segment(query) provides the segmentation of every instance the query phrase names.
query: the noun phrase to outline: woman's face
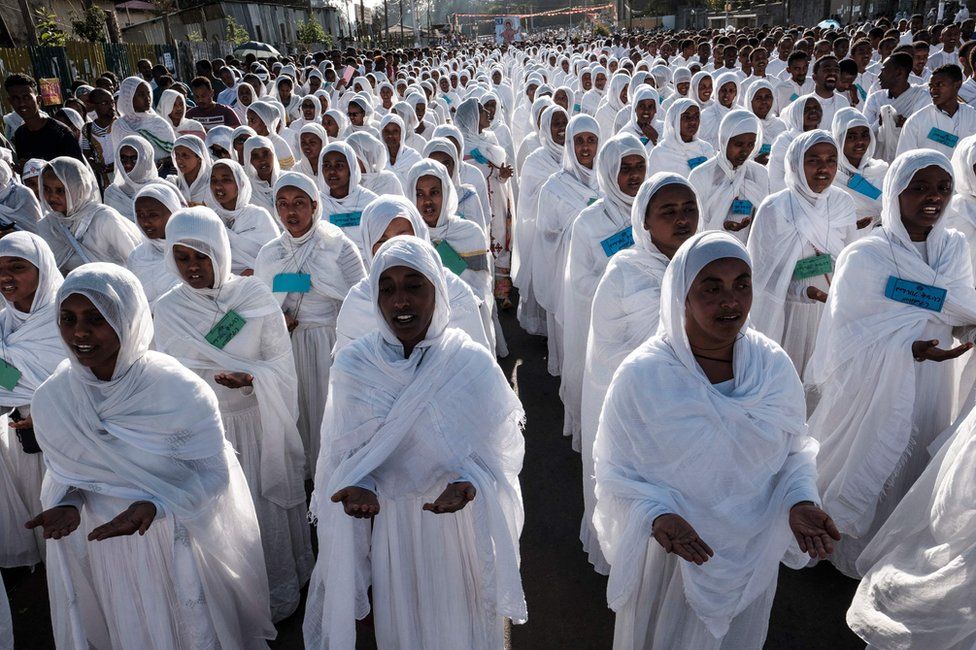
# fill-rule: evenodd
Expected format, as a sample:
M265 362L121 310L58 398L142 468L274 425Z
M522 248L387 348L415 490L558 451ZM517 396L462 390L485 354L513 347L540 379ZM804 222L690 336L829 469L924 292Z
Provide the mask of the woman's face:
M303 133L300 137L300 148L303 156L312 164L313 168L317 165L318 159L323 145L321 139L313 133Z
M721 258L708 263L698 274L689 288L686 299L685 330L691 345L702 349L721 348L733 343L747 319L752 301L751 270L746 262L737 258Z
M165 239L165 227L171 214L169 209L159 201L150 197L141 197L135 200L135 214L137 224L149 240Z
M246 112L248 125L258 136L268 136L269 134L268 129L262 119L253 111L250 110Z
M321 173L333 196L344 196L348 190L350 182L350 171L346 157L341 152L335 151L330 151L323 156Z
M225 165L218 164L213 167L210 179L210 185L211 191L216 201L226 210L235 210L239 191L234 174L230 168Z
M644 227L650 235L652 243L657 247L659 251L670 259L681 245L697 231L699 220L698 204L694 193L688 186L677 184L663 186L651 197L645 212Z
M365 115L365 113L361 107L354 103L350 103L347 109L347 115L352 125L357 126L363 126Z
M381 134L390 156L391 161L395 159L396 155L399 151L400 146L401 130L397 124L392 122L383 127Z
M727 108L731 108L736 98L737 92L737 88L735 84L731 82L725 82L720 88L718 97L721 105Z
M215 277L213 265L211 258L205 254L187 246L174 244L172 254L180 276L187 285L194 289L202 289L213 288Z
M190 148L179 146L174 148L173 154L177 168L184 177L194 177L199 172L202 161Z
M317 202L305 192L296 187L286 186L277 191L275 204L276 210L280 221L292 237L298 238L307 233L312 227L314 213L317 207Z
M415 235L411 222L407 219L402 217L396 217L389 222L384 232L372 247L371 251L374 255L385 242L394 237L402 235L407 235L411 236Z
M422 217L427 225L432 228L436 226L440 215L443 201L443 190L441 181L437 176L422 176L417 180L415 194L415 203Z
M283 104L287 104L290 101L292 93L292 84L290 80L286 81L281 81L278 85L279 97Z
M330 138L338 138L339 127L337 122L329 115L325 115L322 120L322 123L326 131Z
M857 126L848 129L845 137L843 153L850 163L856 167L860 164L862 159L866 153L871 141L871 136L869 128L864 126Z
M700 102L704 103L710 100L713 90L713 83L711 77L703 77L698 84L698 98Z
M65 186L52 171L46 169L42 172L43 182L42 181L44 198L48 205L53 211L66 215L68 207L68 200Z
M765 119L772 107L773 101L773 95L768 89L762 88L754 94L751 104L752 112L760 119Z
M422 125L424 118L426 114L426 104L423 102L417 102L415 109L415 114L418 121L418 125Z
M636 197L640 187L645 179L647 167L647 161L645 156L636 154L622 157L620 163L620 168L616 180L619 188L627 195L632 197Z
M444 165L448 172L449 176L453 176L454 172L454 161L451 156L441 151L433 151L428 157Z
M301 109L304 119L308 121L314 120L315 116L315 97L310 97L303 100L301 104Z
M678 82L675 86L677 92L680 96L685 97L687 96L690 88L690 81L685 81L683 82Z
M755 148L757 138L757 134L753 133L744 133L735 135L729 139L726 148L726 157L732 165L733 168L737 168L744 164L752 153Z
M111 379L120 349L120 342L116 332L100 312L87 297L80 294L71 294L62 301L59 309L58 326L61 337L81 365L90 369L97 378L103 381Z
M315 92L321 87L322 79L316 76L314 76L308 79L309 89L310 94ZM311 119L310 117L305 119Z
M242 84L238 93L239 100L243 106L249 106L253 102L254 94L252 88L246 84Z
M823 115L823 110L818 100L809 97L804 106L803 117L803 130L806 131L818 128Z
M245 134L238 137L234 139L233 144L234 149L236 153L237 159L239 162L243 160L243 151L244 145L249 136Z
M132 147L128 146L120 147L119 154L119 162L126 173L131 173L138 161L138 152Z
M819 194L826 190L832 183L837 171L837 149L832 143L820 143L808 148L803 157L803 171L808 185L812 191Z
M36 266L28 260L19 257L4 256L0 258L0 294L19 311L29 314L39 281L39 272Z
M692 106L681 114L680 119L679 133L683 142L691 142L695 137L699 129L700 123L700 109L696 106Z
M565 91L560 89L561 90L557 90L553 96L553 100L556 104L560 106L565 110L569 111L569 102L568 97Z
M385 108L390 108L392 105L392 100L393 92L391 88L385 86L380 89L380 96L382 101Z
M598 150L599 140L598 135L590 132L582 132L573 135L573 144L575 155L579 164L591 170Z
M261 147L252 150L250 156L250 163L255 170L259 179L266 182L270 182L273 174L274 158L274 152L267 148Z
M946 206L951 198L953 189L952 176L939 166L930 166L917 171L906 188L899 196L899 206L903 223L913 241L924 241L928 233L941 217Z
M173 107L169 114L170 120L174 126L178 125L181 121L185 113L185 104L182 96L177 96L174 102Z
M399 341L405 346L411 348L422 341L425 337L434 313L436 292L432 283L421 272L406 266L393 266L382 272L378 284L379 293L378 304L384 319Z
M133 109L137 112L145 112L149 110L151 106L151 92L148 84L142 83L138 85L132 101Z

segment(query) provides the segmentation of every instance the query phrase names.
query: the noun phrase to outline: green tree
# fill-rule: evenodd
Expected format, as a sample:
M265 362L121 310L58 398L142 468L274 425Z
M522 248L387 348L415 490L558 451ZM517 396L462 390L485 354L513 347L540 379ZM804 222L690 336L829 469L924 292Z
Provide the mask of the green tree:
M321 43L325 43L329 36L321 25L313 18L309 17L297 26L297 37L299 42L304 44Z
M44 8L36 8L35 13L36 19L35 19L38 41L38 45L60 47L64 46L67 40L67 36L57 23L55 14L49 10Z
M233 17L228 16L227 21L226 40L236 45L242 44L250 40L250 34L245 28L237 23L236 22Z
M198 43L200 42L204 42L204 38L200 32L195 30L188 33L187 36L187 40L190 42L194 42Z
M101 42L106 40L106 14L102 9L94 5L91 5L79 14L74 14L71 23L75 36L82 40L92 42Z

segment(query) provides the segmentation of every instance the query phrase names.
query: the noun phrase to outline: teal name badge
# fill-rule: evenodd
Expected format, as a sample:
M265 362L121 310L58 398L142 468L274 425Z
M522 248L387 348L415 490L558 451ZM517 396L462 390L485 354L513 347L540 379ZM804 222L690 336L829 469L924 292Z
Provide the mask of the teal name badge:
M732 214L739 215L752 215L753 205L748 199L735 199L732 203Z
M629 226L601 241L600 244L607 257L611 257L616 253L620 251L633 246L635 242L633 237L632 228Z
M862 100L866 99L867 95L867 93L864 89L860 84L855 84L858 94Z
M882 194L881 190L868 181L861 174L854 174L847 183L847 187L873 200L877 200Z
M15 367L0 358L0 387L6 390L12 390L17 384L21 377L22 373Z
M889 276L884 293L885 297L898 302L937 312L941 312L947 294L947 290L939 287L902 279L893 276Z
M276 293L287 293L291 292L306 293L310 291L311 287L311 278L310 274L302 273L279 273L273 277L272 291Z
M573 111L577 113L581 112L581 105L577 103L573 105Z
M952 148L956 146L959 140L959 136L940 129L935 127L932 127L927 136L927 138L939 144Z
M454 104L448 95L443 95L442 97L448 104L449 105Z
M205 340L216 348L221 349L239 333L246 323L246 320L234 311L231 310L221 318L219 322L206 334Z
M815 276L828 274L833 271L833 260L831 254L820 254L798 260L794 268L793 279L800 280Z
M771 144L763 144L760 148L758 154L759 155L769 155L771 152Z
M639 138L642 144L646 145L649 141L649 138L645 136L640 136L640 138Z
M468 264L446 240L442 240L434 247L439 255L444 266L456 275L460 275L463 272L468 269Z
M690 169L693 170L698 166L706 162L709 159L705 156L699 156L694 158L687 160L687 163Z
M476 148L471 151L470 155L477 163L486 165L489 164L489 160L481 153L479 149Z
M360 210L360 212L338 213L330 215L329 219L330 223L338 227L355 227L360 225L362 213Z
M599 200L598 197L592 197L594 198L590 198L587 202L587 207L591 206L592 205L597 201Z
M792 93L790 97L790 102L791 102L797 99L800 96L796 93Z

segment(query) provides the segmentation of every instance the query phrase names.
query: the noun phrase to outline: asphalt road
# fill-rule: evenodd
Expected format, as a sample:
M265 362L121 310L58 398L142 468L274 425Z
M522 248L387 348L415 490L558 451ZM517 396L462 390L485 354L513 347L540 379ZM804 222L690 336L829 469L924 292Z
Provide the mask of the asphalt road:
M518 649L606 649L612 646L613 614L605 606L606 579L593 572L582 551L578 536L582 506L580 456L571 449L569 439L562 437L562 411L558 396L558 380L546 374L546 341L523 334L511 312L501 317L511 354L501 364L521 397L527 413L525 462L521 478L526 518L521 544L523 582L529 609L529 622L511 629L511 647ZM765 648L799 650L863 648L864 644L847 628L843 618L858 583L839 574L827 564L796 572L782 567ZM53 648L43 568L32 573L25 569L3 571L14 620L16 647L33 650ZM274 648L302 648L301 611L280 624ZM360 624L360 648L373 648L369 625Z

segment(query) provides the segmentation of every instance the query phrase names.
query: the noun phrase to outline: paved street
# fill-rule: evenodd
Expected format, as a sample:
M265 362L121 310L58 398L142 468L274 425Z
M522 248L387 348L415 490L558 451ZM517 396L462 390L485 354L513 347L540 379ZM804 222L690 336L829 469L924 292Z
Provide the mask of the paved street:
M605 606L605 580L592 571L581 549L578 534L582 505L580 486L580 458L562 435L562 417L557 380L545 373L545 341L526 335L519 329L512 313L501 316L511 353L502 366L519 391L527 412L526 457L521 480L527 518L521 545L523 581L529 608L529 623L511 629L512 648L551 649L605 649L612 645L613 615ZM798 572L782 568L766 648L797 650L863 648L863 644L847 629L843 617L857 584L825 565ZM4 572L13 609L17 647L33 650L52 648L43 570ZM301 648L301 611L280 625L275 648ZM361 648L372 647L367 626L361 626Z

